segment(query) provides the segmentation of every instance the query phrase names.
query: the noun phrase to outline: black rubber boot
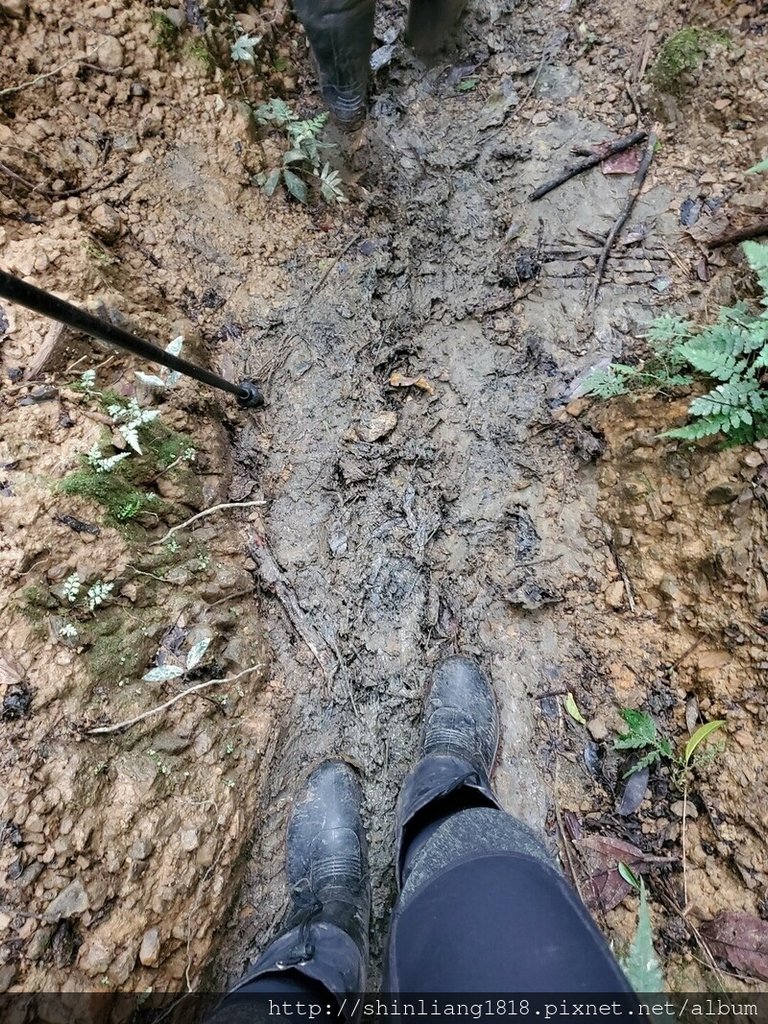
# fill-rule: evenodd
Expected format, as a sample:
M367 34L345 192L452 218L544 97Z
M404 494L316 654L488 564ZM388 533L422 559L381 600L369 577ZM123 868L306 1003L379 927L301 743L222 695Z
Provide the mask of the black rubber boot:
M246 992L250 984L276 972L292 971L323 986L336 997L365 990L369 938L370 896L366 841L360 815L361 790L353 769L343 761L333 760L324 763L310 775L304 792L297 801L287 833L287 873L292 892L291 904L281 930L234 992Z
M466 5L466 0L411 0L409 10L406 33L406 40L421 57L431 57L443 47Z
M475 662L463 656L453 656L444 660L435 668L423 715L421 758L405 781L399 797L396 815L396 870L398 885L402 888L420 833L456 812L472 807L501 807L491 788L490 777L499 742L498 710L490 681Z
M308 37L318 67L321 91L332 115L339 125L347 130L358 128L365 117L375 9L375 0L295 0L295 9Z

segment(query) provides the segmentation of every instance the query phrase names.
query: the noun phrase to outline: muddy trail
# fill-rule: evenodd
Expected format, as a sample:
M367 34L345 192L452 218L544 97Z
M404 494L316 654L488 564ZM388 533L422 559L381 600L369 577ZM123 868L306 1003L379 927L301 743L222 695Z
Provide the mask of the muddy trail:
M369 202L322 248L322 262L296 258L292 277L308 283L271 316L257 343L230 345L235 375L264 367L270 407L235 430L235 500L259 494L268 505L247 543L262 583L264 624L271 641L281 693L280 738L266 790L243 900L258 910L235 941L243 951L264 936L286 900L279 853L297 778L330 753L346 757L363 773L375 898L375 949L380 949L394 892L392 869L393 810L402 779L414 761L422 696L434 661L454 650L473 655L491 672L501 702L503 735L496 785L508 809L542 830L552 809L553 784L545 733L537 727L537 695L574 686L590 664L590 640L605 613L593 602L617 571L595 511L595 486L590 464L599 451L599 440L577 425L551 425L577 371L612 353L610 322L647 319L646 294L633 286L659 275L667 257L657 244L612 266L592 333L582 280L571 268L584 255L580 228L603 231L615 217L627 183L594 174L576 205L566 188L534 207L526 197L568 155L571 144L599 142L606 128L573 114L534 129L514 113L525 97L514 76L540 68L533 90L558 102L580 91L555 13L537 11L516 5L474 5L465 26L463 66L425 69L400 48L374 104L362 146L351 157L369 191ZM192 249L190 265L205 272L194 292L212 284L236 322L258 322L264 306L236 302L242 277L225 269L233 253ZM173 201L195 237L221 237L223 210L178 192ZM661 230L668 194L660 188L645 195L638 214ZM456 81L479 68L489 73L489 91L456 93ZM232 977L239 960L234 942L224 961ZM394 18L381 13L381 35ZM401 377L426 383L396 387ZM223 271L211 280L211 263Z
M350 202L304 205L260 189L257 176L283 157L276 133L255 125L237 75L201 52L197 3L170 8L164 21L142 5L84 3L81 19L11 0L0 7L13 41L0 55L17 92L0 93L1 257L8 270L158 338L185 335L185 353L230 378L258 377L268 400L261 412L243 412L189 383L159 394L137 387L132 365L74 341L68 354L39 318L1 308L3 402L0 612L9 623L0 653L4 737L0 862L9 888L1 904L0 991L195 991L229 986L263 948L285 908L284 829L301 779L327 755L346 757L362 774L374 896L372 985L376 984L393 896L393 815L399 788L416 755L422 699L434 663L453 651L475 656L493 678L503 723L495 786L505 807L538 830L582 884L595 868L577 838L631 842L651 857L654 934L673 989L699 991L717 965L695 928L722 911L766 913L765 773L759 736L765 720L765 443L730 453L658 445L657 434L685 414L680 401L592 405L575 395L589 368L635 355L643 326L669 309L703 316L745 292L743 267L726 252L702 254L706 228L716 234L764 209L764 195L742 170L764 155L767 90L761 78L768 23L755 4L707 14L706 25L730 27L737 45L715 47L680 93L663 94L648 79L662 40L704 15L684 3L633 8L563 1L472 0L452 48L429 68L403 45L401 6L379 5L369 121L351 140L324 129ZM728 745L698 776L687 814L688 888L680 888L680 795L667 770L654 774L632 810L619 813L623 770L613 746L622 707L645 708L676 743L704 720L727 719ZM140 486L106 520L91 494L61 491L93 445L127 447L93 394L76 381L93 364L101 387L160 411L164 457L140 463ZM272 48L250 80L252 103L285 95L305 117L318 111L317 87L304 38L284 2L236 6L243 31L263 33ZM661 137L641 193L591 302L603 239L627 200L635 164L592 169L533 202L529 194L588 147L644 128ZM633 934L637 911L629 887L591 909L619 951ZM224 683L225 695L181 699L179 677L145 686L148 670L171 661L186 682ZM75 605L64 588L73 579L112 586L103 606ZM172 708L104 735L87 730L131 719L171 697ZM49 50L62 58L56 73L28 87ZM190 516L230 502L251 504L181 527ZM207 654L191 675L184 659L202 638ZM702 223L682 231L692 205Z

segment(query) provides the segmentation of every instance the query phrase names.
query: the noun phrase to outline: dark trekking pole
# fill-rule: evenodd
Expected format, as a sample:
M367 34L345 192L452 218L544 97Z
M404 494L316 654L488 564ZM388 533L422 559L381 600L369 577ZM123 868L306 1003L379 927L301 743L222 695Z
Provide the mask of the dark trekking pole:
M109 344L234 395L242 408L258 408L264 404L263 394L256 383L247 379L235 384L186 360L170 354L163 349L85 311L39 288L0 270L0 297L19 304L47 317L58 321L73 329L90 335Z

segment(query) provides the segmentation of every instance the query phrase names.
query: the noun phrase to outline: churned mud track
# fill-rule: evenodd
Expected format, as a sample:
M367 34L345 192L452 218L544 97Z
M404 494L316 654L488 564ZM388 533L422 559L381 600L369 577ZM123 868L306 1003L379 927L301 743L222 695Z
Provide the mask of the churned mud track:
M274 649L273 686L283 704L281 735L267 785L236 930L225 942L224 970L231 978L260 946L283 908L282 843L286 818L300 775L328 754L343 755L359 767L364 780L374 888L375 944L381 944L392 895L393 810L400 785L414 758L423 690L436 659L456 650L478 657L493 677L502 708L503 738L496 783L507 808L543 829L553 808L552 741L557 725L539 728L537 695L575 690L594 660L590 639L605 616L602 592L617 570L594 510L595 487L589 462L600 452L598 440L574 422L552 423L573 375L612 350L610 319L648 318L633 286L654 276L665 251L631 255L610 268L594 332L574 261L600 249L577 230L607 231L628 185L597 174L575 194L564 189L533 208L526 196L577 143L600 141L607 130L567 111L536 129L515 113L532 92L515 84L521 71L535 70L535 87L562 99L580 92L554 14L542 38L540 11L476 4L467 24L468 66L488 74L489 82L475 92L456 93L456 71L445 64L427 71L400 49L378 94L362 145L352 157L369 201L323 243L290 260L296 291L279 310L237 299L247 290L224 271L215 288L229 299L228 317L262 326L257 344L231 343L223 363L239 374L262 368L270 403L263 415L243 419L234 436L239 465L232 498L263 495L268 505L247 539L263 598L264 624ZM653 192L640 202L640 215L653 220L668 196ZM194 205L200 235L209 238L210 205ZM402 387L401 378L425 380Z

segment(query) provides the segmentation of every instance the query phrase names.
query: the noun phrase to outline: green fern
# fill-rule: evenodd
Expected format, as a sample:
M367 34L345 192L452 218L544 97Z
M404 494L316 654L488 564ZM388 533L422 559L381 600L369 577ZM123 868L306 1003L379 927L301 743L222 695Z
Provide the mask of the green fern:
M638 368L618 363L592 374L582 387L582 393L607 398L639 391L663 392L671 388L688 386L696 379L689 371L715 384L706 394L694 398L688 407L690 423L666 432L660 436L689 441L720 435L728 446L753 442L768 436L768 375L762 371L768 370L768 311L757 315L744 301L733 306L721 309L716 322L701 329L679 318L664 315L648 328L647 340L653 355ZM768 245L746 241L743 248L748 264L755 274L763 294L760 304L768 306Z
M290 148L282 155L282 165L258 176L256 180L264 189L267 195L271 196L282 181L289 194L302 203L308 203L310 195L308 184L312 183L318 186L321 197L327 202L343 203L347 201L338 173L331 170L327 163L323 164L322 151L337 148L332 144L321 142L319 136L328 119L328 113L322 113L302 121L286 101L275 98L253 110L255 117L261 124L281 129Z

